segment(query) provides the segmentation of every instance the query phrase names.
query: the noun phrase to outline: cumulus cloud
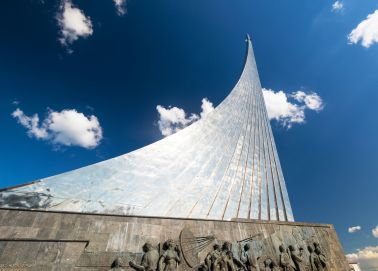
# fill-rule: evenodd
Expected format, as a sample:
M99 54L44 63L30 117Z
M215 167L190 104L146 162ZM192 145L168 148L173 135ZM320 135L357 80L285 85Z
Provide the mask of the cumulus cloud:
M281 90L277 92L273 90L269 89L263 89L263 94L268 113L269 119L274 119L287 128L291 128L293 124L299 124L305 122L305 109L313 110L318 112L322 110L324 106L321 98L316 92L306 93L303 91L299 91L288 94Z
M72 43L81 37L87 37L93 34L93 30L92 23L90 17L86 16L83 11L73 5L73 3L69 0L64 0L61 5L60 10L56 17L60 28L60 32L61 36L60 40L61 44L66 46Z
M114 3L117 11L117 14L121 16L125 14L126 12L126 0L113 0Z
M193 113L188 116L185 111L181 108L175 107L170 106L166 108L160 105L156 106L159 116L158 125L159 129L163 136L167 136L173 134L189 125L198 120L205 117L214 110L213 104L206 98L202 98L201 111L200 115L198 115Z
M354 263L358 262L359 263L362 270L377 270L371 268L376 268L378 265L378 246L369 246L362 249L357 250L355 253L347 254L346 256L348 260L350 263Z
M337 1L333 3L332 7L332 11L336 12L342 10L344 6L343 2L339 1Z
M27 116L21 109L17 108L11 115L23 126L27 129L27 133L30 137L34 137L38 139L42 139L57 145L70 146L78 146L89 149L93 148L100 144L102 137L102 129L96 116L92 115L88 117L74 109L66 109L59 112L55 111L49 110L46 118L41 122L37 113L32 116Z
M352 44L356 44L361 41L361 45L366 48L369 48L372 44L377 43L378 43L378 10L375 10L375 12L371 14L368 15L366 19L360 22L355 29L354 28L348 36L349 42Z
M203 118L207 115L214 110L214 108L213 103L208 100L207 98L203 98L201 102L202 102L201 107L202 110L200 114L201 118Z
M348 230L349 233L354 233L361 230L361 226L351 226L353 227L349 227Z
M377 238L378 238L378 226L376 226L372 231L373 236Z
M30 117L25 115L23 111L18 108L12 113L12 116L18 120L18 122L28 130L27 132L30 137L35 137L39 139L44 139L48 137L48 133L45 127L41 126L40 127L40 123L38 115L36 114Z

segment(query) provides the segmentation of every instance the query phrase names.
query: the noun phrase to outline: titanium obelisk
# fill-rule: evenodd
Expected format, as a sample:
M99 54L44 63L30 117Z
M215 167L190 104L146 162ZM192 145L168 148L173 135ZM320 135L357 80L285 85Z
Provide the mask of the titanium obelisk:
M225 271L270 270L300 271L307 270L348 271L349 267L332 225L294 222L285 184L264 101L251 43L248 36L246 58L242 74L228 97L213 111L188 127L155 143L130 153L76 170L0 191L0 270L47 270L176 271Z
M219 106L205 117L186 128L153 144L124 155L82 168L40 180L14 188L4 189L0 194L0 207L27 208L61 211L167 217L195 218L229 220L235 218L288 221L294 220L283 175L265 105L251 41L247 36L247 51L243 71L233 90Z

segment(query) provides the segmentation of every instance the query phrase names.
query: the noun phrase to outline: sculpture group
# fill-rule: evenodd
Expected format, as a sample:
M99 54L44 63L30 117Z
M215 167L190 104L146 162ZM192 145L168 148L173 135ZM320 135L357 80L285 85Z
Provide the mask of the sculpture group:
M159 253L158 249L148 242L143 245L143 255L140 264L133 261L129 261L129 266L137 271L178 271L181 264L186 261L186 268L182 268L183 270L208 271L327 271L328 267L327 258L319 243L315 242L307 246L307 253L301 245L297 250L296 245L290 245L286 248L282 243L277 249L277 255L263 255L257 256L253 250L250 242L237 242L233 243L226 241L221 245L216 242L213 245L213 249L195 266L188 262L183 252L184 250L172 238L163 243ZM115 259L111 270L123 270L119 259ZM191 247L192 251L196 247Z

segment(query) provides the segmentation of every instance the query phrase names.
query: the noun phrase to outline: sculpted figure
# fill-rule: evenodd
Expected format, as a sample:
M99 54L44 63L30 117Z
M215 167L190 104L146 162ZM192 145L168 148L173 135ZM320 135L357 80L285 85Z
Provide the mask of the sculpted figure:
M294 271L295 269L295 265L294 267L290 256L287 252L284 246L282 245L279 246L280 254L280 264L283 269L283 271Z
M111 266L111 267L110 271L123 271L125 270L121 268L122 264L122 262L120 258L116 258L113 262Z
M234 256L231 250L232 246L232 243L225 241L222 246L221 257L220 257L215 261L214 266L218 266L219 265L221 271L237 271L239 267L243 269L244 271L248 271L247 270L244 264L238 259Z
M205 264L207 268L207 270L214 271L220 271L221 269L221 264L219 260L221 257L221 248L219 244L215 244L213 247L214 250L207 255L205 259Z
M137 271L156 271L159 259L159 255L156 249L154 249L152 245L148 242L146 242L143 247L143 250L144 254L141 261L141 264L139 265L132 261L129 262L130 267L134 268Z
M181 260L180 251L178 247L172 239L170 239L166 241L166 246L167 248L163 254L160 258L158 266L159 266L159 271L176 271L179 264L180 264Z
M253 255L250 244L248 243L244 245L243 251L241 257L241 261L246 267L248 271L260 271L256 257Z
M316 265L315 264L317 256L315 252L314 251L313 247L310 244L308 247L308 251L310 254L309 259L310 271L319 271Z
M230 250L226 252L226 254L223 259L224 263L224 270L222 271L237 271L237 269L235 265L234 264L233 254Z
M315 253L316 255L315 260L314 262L318 270L319 271L327 270L326 269L327 265L327 261L325 256L320 249L318 245L315 249Z
M293 261L295 265L295 269L298 271L305 271L304 260L305 259L301 257L303 256L298 253L300 252L297 252L294 246L290 245L289 248L290 253L292 260Z

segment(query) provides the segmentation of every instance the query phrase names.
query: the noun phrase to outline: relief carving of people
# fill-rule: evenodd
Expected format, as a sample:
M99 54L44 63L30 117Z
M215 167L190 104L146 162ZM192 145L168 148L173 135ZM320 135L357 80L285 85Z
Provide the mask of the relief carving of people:
M317 266L318 271L322 271L326 270L327 265L327 261L325 256L322 252L321 248L318 246L316 246L314 251L316 256L314 261L316 268Z
M280 245L279 247L280 255L279 260L280 258L280 264L283 269L283 271L294 271L295 269L295 265L294 265L292 260L289 254L283 245Z
M300 254L300 252L296 251L295 247L292 245L290 245L289 248L290 253L292 260L295 265L295 269L298 271L305 271L305 262L304 264L305 259L303 258L303 254Z
M233 254L232 249L232 245L231 243L226 241L222 246L222 253L221 251L222 258L221 256L222 262L222 266L225 271L240 270L248 271L246 267L243 263L237 256Z
M317 255L314 251L314 248L310 245L308 247L308 251L310 255L309 254L309 259L310 271L319 271L316 264L315 263L317 260Z
M219 244L215 244L213 247L214 250L207 255L205 259L205 264L207 268L207 270L214 271L221 271L221 264L219 259L222 257L221 252L221 248Z
M156 271L159 259L159 254L155 248L148 242L146 242L143 247L143 250L144 254L142 257L141 264L139 265L132 261L129 262L130 267L131 267L137 271Z
M240 261L245 265L248 271L260 271L259 268L257 260L255 256L252 251L251 246L249 243L246 243L243 248L243 249Z
M179 264L180 264L181 260L181 255L179 247L178 247L172 239L170 239L165 242L165 245L166 249L162 255L159 260L158 269L158 271L176 271Z

